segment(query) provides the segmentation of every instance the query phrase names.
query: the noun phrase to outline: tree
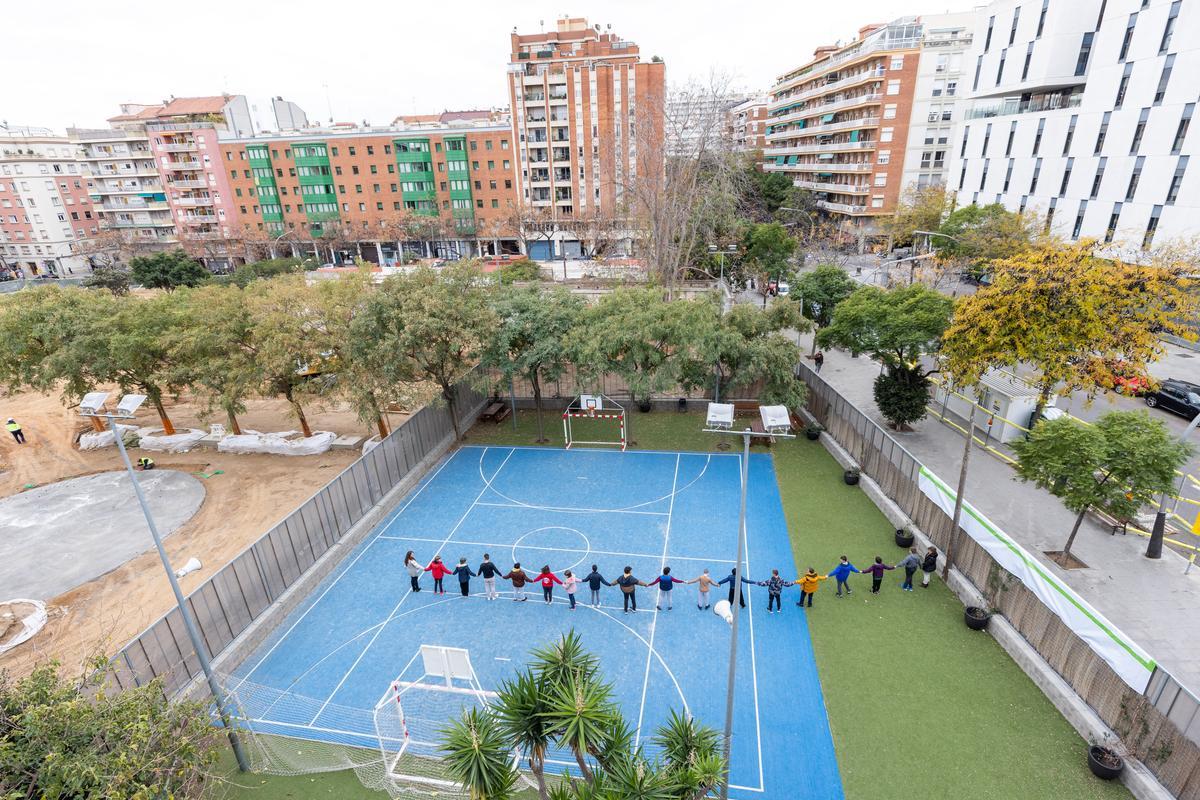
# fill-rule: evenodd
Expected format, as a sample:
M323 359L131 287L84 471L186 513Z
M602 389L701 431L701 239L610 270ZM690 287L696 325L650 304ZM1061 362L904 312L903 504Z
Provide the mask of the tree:
M104 659L97 658L80 679L69 680L60 675L57 663L43 663L25 677L15 681L8 673L0 672L0 796L7 798L115 797L132 798L199 798L204 792L207 775L216 760L219 734L203 702L187 701L170 702L160 680L112 693L104 682Z
M116 296L123 296L128 294L130 287L130 278L127 270L114 266L101 266L95 268L81 284L85 288L106 290Z
M453 721L450 728L443 734L444 742L440 749L445 755L445 763L451 778L468 789L470 800L504 800L511 797L520 777L512 763L511 748L495 715L474 707L467 709L460 718Z
M502 284L510 284L516 282L539 281L541 277L539 265L528 258L523 257L511 261L501 266L499 270L499 279Z
M1162 332L1193 340L1196 336L1188 324L1200 314L1200 295L1188 264L1134 264L1094 256L1094 242L1087 240L1069 246L1043 244L993 264L993 282L958 302L952 323L946 332L942 349L951 370L964 386L974 383L987 369L1024 366L1033 370L1032 384L1040 391L1034 414L1037 418L1053 393L1085 392L1089 397L1116 384L1118 372L1146 376L1146 365L1163 355Z
M1038 221L1035 215L1010 211L1000 204L981 206L973 204L953 210L936 230L943 235L932 242L940 258L967 263L978 276L985 272L988 264L996 260L1012 258L1028 250L1039 237Z
M1160 421L1151 419L1146 411L1113 411L1102 415L1092 426L1066 416L1036 424L1027 441L1014 442L1013 448L1018 458L1017 471L1022 480L1032 482L1061 499L1066 507L1078 515L1058 560L1065 568L1070 562L1070 551L1086 513L1093 508L1101 508L1117 519L1130 519L1157 494L1172 490L1176 471L1193 452L1190 446L1174 438Z
M134 282L148 288L160 288L169 292L182 286L195 286L208 280L212 275L201 264L190 257L181 249L151 254L130 259L131 276Z
M798 299L803 316L813 322L818 331L829 325L838 304L850 296L860 286L841 267L830 265L819 265L814 270L801 274L792 289L792 296ZM813 352L817 348L817 339L813 338Z
M906 430L912 424L926 417L931 383L928 376L918 369L896 369L883 372L874 379L873 386L873 396L882 415L893 429Z
M455 392L456 386L476 364L496 327L496 320L488 302L488 293L479 271L467 262L436 271L423 267L407 274L391 276L370 296L362 313L351 328L353 338L375 343L387 357L379 359L382 379L394 385L423 379L435 383L449 410L456 439L461 438Z
M325 374L326 366L320 347L307 320L307 311L313 304L312 291L301 276L288 276L254 285L254 291L245 294L247 312L252 326L252 336L249 347L261 375L261 392L268 396L280 396L286 399L306 438L313 435L305 414L303 403L305 397L322 393L328 384Z
M953 208L953 195L940 185L921 188L911 184L903 193L893 215L882 220L882 229L890 236L893 247L908 246L914 243L914 231L939 231L943 221ZM941 245L943 240L939 240L936 244Z
M796 242L780 222L754 224L745 230L742 241L742 257L745 265L759 276L759 281L765 294L767 281L785 280L790 270L789 260L796 250Z
M569 363L567 339L578 322L584 303L562 287L544 293L538 286L527 287L505 287L493 297L492 307L498 322L483 351L483 363L500 372L508 381L518 377L529 382L534 396L538 427L538 442L546 441L543 424L542 389L543 381L554 381L560 377Z

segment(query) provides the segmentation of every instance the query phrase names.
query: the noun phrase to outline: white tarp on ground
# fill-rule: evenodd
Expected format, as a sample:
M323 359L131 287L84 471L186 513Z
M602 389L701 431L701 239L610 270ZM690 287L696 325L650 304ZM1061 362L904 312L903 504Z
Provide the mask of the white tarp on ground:
M1098 655L1105 660L1126 683L1138 692L1144 693L1156 664L1147 653L1129 639L1108 620L1046 569L1040 562L964 500L960 524L963 530L980 545L1005 569L1014 575ZM924 494L938 504L948 516L952 516L956 493L922 465L919 476L919 485Z
M31 638L47 623L48 617L45 605L40 601L28 599L16 599L0 603L0 635L0 654L5 653ZM10 619L19 610L24 614L20 619Z
M274 433L262 433L254 431L245 431L240 435L229 435L221 439L217 446L219 452L235 454L261 453L298 456L319 454L328 451L337 436L334 432L317 431L310 437L297 437L298 432L294 430Z
M185 452L197 446L198 442L206 436L206 432L196 429L190 429L170 435L164 435L161 428L146 427L139 429L139 447L144 450L159 452L168 452L172 453Z
M381 443L382 439L379 435L376 435L367 439L363 444L361 450L362 454L365 455L375 448Z
M102 431L92 431L82 434L79 438L79 450L85 450L98 449L115 445L115 437L111 430L106 429ZM130 444L132 439L136 439L136 435L130 436L138 431L138 426L121 424L117 423L117 429L123 433L125 444Z

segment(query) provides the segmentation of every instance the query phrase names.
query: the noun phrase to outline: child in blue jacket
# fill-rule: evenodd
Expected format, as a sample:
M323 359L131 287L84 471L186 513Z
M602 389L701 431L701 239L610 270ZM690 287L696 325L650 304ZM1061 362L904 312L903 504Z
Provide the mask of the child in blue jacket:
M851 573L860 573L859 569L849 562L847 556L842 555L839 562L827 576L835 578L837 587L836 597L841 597L843 593L843 587L847 595L853 592L848 585L848 578Z

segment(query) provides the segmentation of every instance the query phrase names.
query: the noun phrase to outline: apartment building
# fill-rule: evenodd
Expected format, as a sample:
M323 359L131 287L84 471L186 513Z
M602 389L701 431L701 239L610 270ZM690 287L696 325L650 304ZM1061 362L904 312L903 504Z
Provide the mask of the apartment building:
M582 18L560 18L553 31L530 34L512 33L508 80L519 199L528 218L547 235L530 245L535 258L582 254L583 244L573 224L582 220L613 219L622 216L626 190L638 177L661 173L665 64L658 58L643 62L638 45Z
M229 183L241 230L234 235L266 243L274 252L312 252L340 263L359 258L390 265L404 256L455 258L517 252L519 246L513 223L519 206L511 128L506 115L494 120L490 114L447 123L424 117L402 126L359 129L316 128L254 137L224 136L221 141L221 168Z
M80 243L97 233L99 222L89 195L90 180L80 160L77 145L47 129L24 127L0 127L0 273L6 278L24 274L30 276L53 274L63 276L87 270L88 257L79 251Z
M864 26L850 45L819 47L811 61L781 76L771 90L768 111L764 169L789 175L797 186L813 191L821 209L862 240L876 232L875 219L893 213L903 191L910 185L933 185L944 181L947 152L958 116L958 75L970 38L969 15L906 16L887 24Z
M768 111L768 97L764 95L756 95L745 99L728 110L727 135L734 150L743 152L762 151L766 145L766 131Z
M1046 215L1048 228L1069 239L1098 238L1132 255L1176 238L1195 237L1200 178L1188 159L1197 140L1190 127L1200 89L1200 54L1194 39L1200 28L1200 8L1177 0L1003 0L977 10L975 41L968 55L970 107L952 150L951 181L960 203L1001 203L1011 210L1030 210Z

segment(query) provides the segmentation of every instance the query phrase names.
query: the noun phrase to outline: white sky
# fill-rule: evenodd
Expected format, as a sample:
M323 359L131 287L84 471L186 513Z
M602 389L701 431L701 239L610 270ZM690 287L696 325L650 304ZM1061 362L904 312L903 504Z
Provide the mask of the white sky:
M223 0L105 3L83 0L37 3L0 3L9 78L0 88L0 119L14 125L101 127L121 102L157 102L173 95L246 94L253 100L279 94L300 104L312 119L328 120L330 104L336 120L387 124L397 115L506 105L505 73L511 29L535 33L543 19L549 30L560 15L584 16L639 44L644 58L658 54L666 60L668 82L674 83L718 69L731 74L739 88L766 89L777 75L807 60L816 45L851 39L861 25L911 14L967 10L974 4L963 0L931 0L932 5L901 6L892 0L802 0L792 3L762 0L667 2L660 0L596 0L568 5L518 0L459 0L455 2L404 0Z

